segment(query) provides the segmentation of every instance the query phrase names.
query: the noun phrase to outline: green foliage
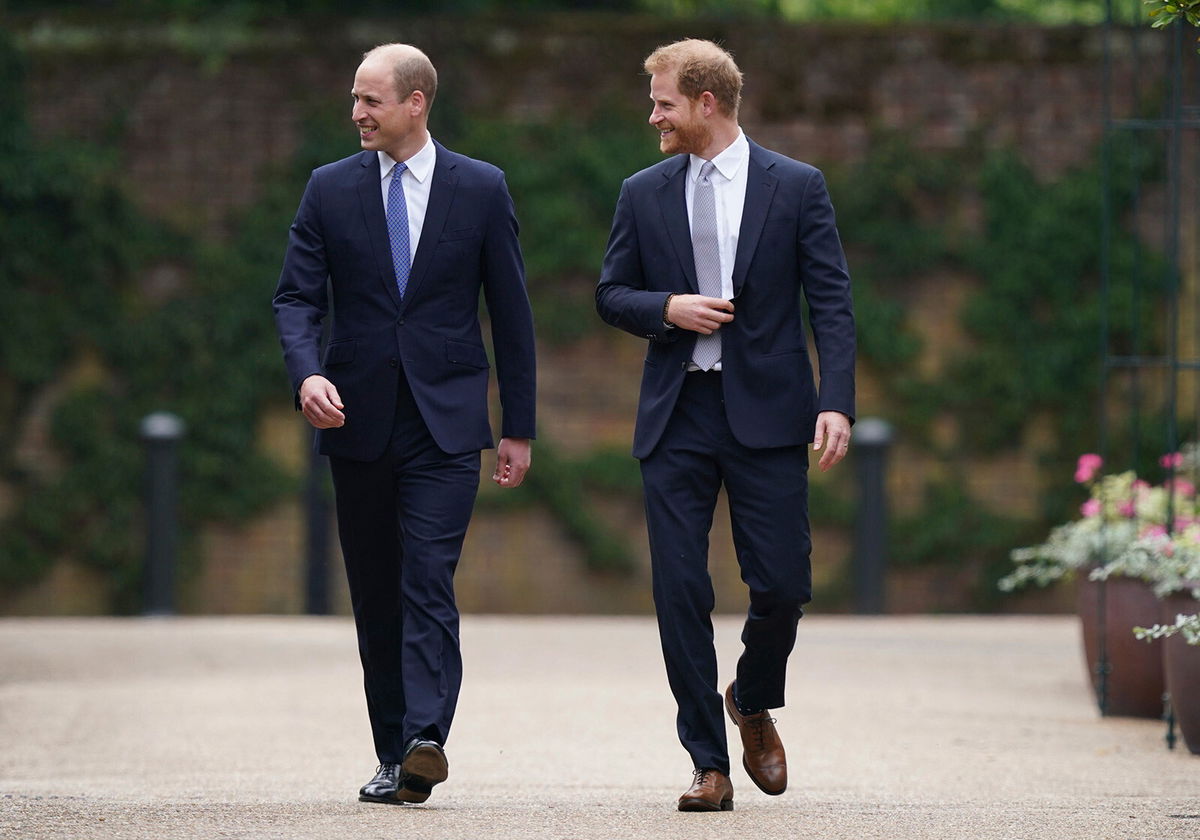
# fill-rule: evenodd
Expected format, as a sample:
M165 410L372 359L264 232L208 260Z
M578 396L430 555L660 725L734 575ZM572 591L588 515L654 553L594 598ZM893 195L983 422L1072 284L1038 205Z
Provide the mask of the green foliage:
M876 23L935 20L971 20L1026 21L1048 24L1095 23L1104 19L1104 5L1098 0L861 0L852 4L839 0L756 0L734 3L727 0L641 0L641 7L656 13L679 16L757 16L795 20L845 20Z
M1154 28L1164 28L1178 22L1185 22L1195 27L1200 27L1200 0L1143 0L1144 4L1150 7L1147 12Z
M1076 435L1088 426L1099 396L1101 339L1106 322L1113 352L1145 352L1157 340L1155 316L1163 285L1161 262L1142 252L1134 236L1117 227L1108 243L1112 277L1106 310L1101 290L1099 219L1104 211L1100 163L1073 171L1050 183L1040 183L1019 156L1010 152L991 152L972 168L967 158L917 154L903 138L884 137L864 161L830 179L854 276L860 353L880 376L898 412L894 419L906 433L923 440L934 412L952 412L963 442L973 452L988 452L1018 446L1030 421L1050 415L1060 440L1081 443ZM970 273L982 280L961 311L961 325L973 344L952 360L944 377L922 377L916 364L924 345L905 318L907 288L938 270ZM1136 183L1154 175L1144 148L1125 143L1111 151L1111 198L1117 215L1132 204ZM983 206L982 230L973 230L954 215L973 198ZM1140 263L1143 276L1139 298L1131 281Z
M895 387L913 387L910 373L924 343L906 323L902 278L916 276L952 256L953 230L945 221L944 209L956 195L953 161L918 155L901 136L880 135L867 158L856 165L831 172L831 191L837 208L838 222L851 262L860 353L886 375Z
M345 115L314 115L304 121L308 135L294 168L268 183L260 203L232 228L238 233L225 244L198 241L145 219L117 188L118 162L110 151L34 143L24 125L18 55L0 42L0 289L15 314L0 336L0 478L15 500L0 528L0 583L33 581L54 557L71 556L108 571L117 583L119 607L130 609L139 572L141 463L136 421L151 410L167 408L183 416L190 430L183 452L185 522L188 526L252 515L278 497L288 481L253 446L265 399L286 399L286 385L265 303L282 254L282 238L309 168L347 154ZM924 444L935 417L952 416L966 455L1019 447L1032 422L1051 426L1044 469L1056 477L1064 474L1058 452L1092 447L1100 371L1099 243L1100 183L1096 166L1041 183L1016 154L920 154L900 137L877 136L866 161L829 175L853 274L862 359L876 373L905 438ZM504 167L518 208L531 293L542 343L566 342L602 325L593 312L593 291L621 179L661 157L641 114L596 107L608 120L514 123L465 117L445 95L434 112L434 130L449 146ZM607 451L568 460L542 439L527 494L481 494L482 504L538 503L552 512L595 569L629 570L634 556L626 538L606 527L595 500L639 492L636 461ZM970 503L959 484L931 488L918 518L898 522L896 564L1003 560L1016 524ZM909 320L911 286L942 270L979 279L960 317L970 345L938 378L921 373L922 339ZM1130 278L1142 264L1145 294L1138 299L1127 282L1112 284L1112 345L1123 353L1154 345L1157 270L1119 230L1109 244L1114 278ZM1140 149L1113 148L1115 217L1129 208L1136 180L1153 175ZM29 465L16 451L34 409L49 405L54 463ZM813 519L844 524L851 520L843 486L813 496ZM963 217L963 206L980 207L980 220ZM1071 503L1046 495L1047 511ZM792 4L777 2L772 13L787 14ZM958 8L1003 5L967 2Z
M1104 210L1100 160L1048 182L1039 181L1019 156L1010 152L933 156L917 154L903 138L879 137L865 161L831 174L831 186L854 277L860 354L884 390L886 411L908 440L929 447L933 419L951 417L958 443L947 459L1018 449L1035 422L1049 433L1042 465L1048 488L1058 488L1075 454L1097 446L1095 414L1100 399L1102 338L1106 329L1111 353L1136 354L1160 350L1165 270L1160 259L1146 251L1122 224L1115 224L1107 242L1110 271L1107 307L1102 293L1100 223ZM979 564L982 577L976 595L979 608L994 604L994 582L1007 568L1007 552L1020 525L970 501L960 483L932 486L918 514L897 523L894 558L897 565L934 562ZM908 289L942 271L980 278L958 315L968 343L938 376L923 374L918 364L924 345L908 320ZM1133 138L1121 138L1108 148L1110 215L1121 221L1136 201L1137 185L1157 178L1148 151ZM1145 438L1149 430L1114 422L1110 438L1125 451L1160 454L1145 442L1136 447L1131 437ZM1078 500L1051 489L1038 503L1048 522L1060 519ZM981 220L969 223L955 215L967 206L981 207ZM1161 418L1144 425L1164 428Z
M565 533L581 550L586 566L593 572L629 574L636 566L634 550L625 535L613 531L595 511L595 501L604 496L623 496L639 498L641 490L640 475L637 463L628 453L599 449L575 460L562 456L552 442L541 437L535 445L535 465L528 474L520 494L486 488L480 492L478 507L492 510L535 504L542 506L553 516Z
M797 21L818 20L845 20L876 23L935 20L975 20L1020 21L1048 24L1096 23L1104 19L1105 7L1099 0L861 0L852 4L836 0L405 0L403 13L430 14L514 13L556 11L646 12L665 17L709 17L781 19ZM312 16L343 16L346 4L330 0L107 0L104 12L134 18L165 16L194 19L235 16L246 19L307 15ZM7 7L16 12L74 11L95 8L94 0L8 0ZM355 5L356 15L393 14L398 10L394 0L360 0ZM1194 0L1172 0L1161 5L1188 8L1195 6ZM1119 4L1116 14L1124 21L1134 15Z
M953 365L941 396L960 417L960 429L974 447L990 451L1014 444L1030 419L1050 414L1060 429L1084 427L1095 412L1101 375L1102 327L1107 316L1112 347L1127 349L1154 336L1153 307L1137 305L1132 284L1113 282L1107 305L1101 292L1101 255L1097 224L1104 208L1100 169L1096 166L1071 172L1052 184L1039 184L1027 167L1014 155L997 155L987 162L979 180L988 218L983 236L971 244L969 262L985 282L963 311L964 325L977 347ZM1146 173L1146 160L1119 154L1111 190L1117 207L1128 206L1137 175ZM1135 264L1137 244L1132 235L1116 229L1107 243L1114 276L1128 278ZM1162 292L1161 271L1150 270L1142 283L1143 292L1154 297Z
M331 0L108 0L104 5L107 12L131 17L157 15L193 18L208 17L214 14L243 16L247 18L310 15L345 16L347 4ZM356 15L393 14L400 12L406 14L512 12L598 8L612 11L631 10L636 7L634 0L502 0L405 0L400 5L393 0L357 0L353 10ZM96 7L95 0L6 0L9 8L17 12L71 11Z
M116 161L99 149L34 142L19 124L7 132L0 153L0 292L14 314L0 335L0 476L14 500L0 531L0 583L17 584L34 581L56 558L70 557L108 573L117 610L135 609L142 552L141 499L143 459L137 428L141 417L160 408L180 414L189 429L180 452L182 520L189 530L206 521L246 519L278 499L289 484L274 465L255 451L255 431L265 395L279 391L278 354L266 309L268 291L264 279L277 272L278 252L266 256L256 239L263 231L252 215L242 227L242 239L228 247L205 246L142 217L117 186ZM24 439L41 424L37 411L48 410L49 454L17 452ZM11 73L0 86L7 92L21 87L15 51L0 41L0 64ZM0 105L20 119L5 93Z
M893 524L890 537L890 561L899 568L945 564L957 566L968 563L975 563L982 573L973 593L975 601L970 607L981 609L995 606L996 580L1008 567L1009 550L1028 532L1029 523L996 514L972 499L963 480L928 483L921 507L911 515L898 518Z
M585 488L592 492L632 496L639 499L642 490L640 470L638 463L629 453L626 447L617 450L608 448L600 448L590 451L586 457L575 460L572 464L572 468Z
M957 157L921 155L902 136L880 133L866 158L852 166L834 168L830 173L830 189L838 212L838 221L853 275L859 355L885 383L894 411L889 417L906 437L916 441L926 441L932 421L942 408L933 391L936 384L921 376L917 365L926 343L908 321L910 288L934 269L956 265L961 259L962 226L954 215L962 199L962 174L970 162Z
M603 328L594 311L594 288L612 221L613 208L624 177L661 159L655 138L639 115L608 111L609 118L582 123L558 120L546 123L516 123L482 119L449 119L448 142L458 151L493 162L504 170L518 212L529 290L541 339L554 343L575 340L583 332Z
M593 511L584 484L581 471L573 468L571 463L559 457L551 444L543 440L538 443L538 467L527 475L526 482L542 504L546 506L566 532L583 550L586 562L591 571L629 573L634 567L633 555L627 539L622 535L613 532Z
M1164 28L1178 22L1185 22L1195 27L1200 27L1200 0L1143 0L1144 4L1151 7L1148 11L1148 15L1152 20L1152 28Z

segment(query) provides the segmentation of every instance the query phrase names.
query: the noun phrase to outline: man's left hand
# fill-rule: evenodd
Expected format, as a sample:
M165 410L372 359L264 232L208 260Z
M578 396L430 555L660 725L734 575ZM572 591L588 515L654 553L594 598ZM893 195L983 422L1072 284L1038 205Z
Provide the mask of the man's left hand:
M846 455L851 436L851 424L848 416L836 411L823 411L818 414L812 450L818 451L824 446L825 450L818 465L822 472L826 471L842 460Z
M531 440L521 438L502 438L497 448L497 464L492 478L499 486L507 488L514 488L521 484L530 466L531 460Z

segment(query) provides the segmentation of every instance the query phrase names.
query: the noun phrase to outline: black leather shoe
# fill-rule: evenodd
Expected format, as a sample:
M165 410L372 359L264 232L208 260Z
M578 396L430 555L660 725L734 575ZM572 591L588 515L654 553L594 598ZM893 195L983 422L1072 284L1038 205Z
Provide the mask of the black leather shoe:
M408 743L401 768L401 785L396 794L397 798L409 802L424 802L429 796L433 786L445 780L448 776L448 762L441 745L434 741L415 738Z
M378 766L376 774L372 779L359 790L359 801L379 802L391 804L398 804L402 801L397 796L397 792L400 786L400 765L392 763L383 763Z

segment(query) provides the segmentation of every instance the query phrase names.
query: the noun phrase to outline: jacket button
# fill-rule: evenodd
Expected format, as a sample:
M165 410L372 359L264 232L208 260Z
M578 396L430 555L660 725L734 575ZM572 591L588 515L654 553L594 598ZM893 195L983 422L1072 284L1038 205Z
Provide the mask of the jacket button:
M389 364L391 368L396 368L398 365L397 359L393 357L389 360Z
M405 324L405 320L402 318L400 318L397 323L401 326Z
M685 360L685 362L681 362L681 368L685 373L687 370L688 364Z

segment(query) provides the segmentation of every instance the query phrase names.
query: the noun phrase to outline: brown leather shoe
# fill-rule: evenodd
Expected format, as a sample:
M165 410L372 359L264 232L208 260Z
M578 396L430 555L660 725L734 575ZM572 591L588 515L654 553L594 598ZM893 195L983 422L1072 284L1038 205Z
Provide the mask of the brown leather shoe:
M747 716L740 714L733 697L733 683L730 683L725 693L725 706L732 721L738 727L743 745L743 766L753 782L767 795L778 795L783 793L787 786L787 771L784 747L774 725L775 721L766 710Z
M690 789L679 798L678 811L733 811L733 789L729 778L717 770L705 768L694 771L694 779Z

